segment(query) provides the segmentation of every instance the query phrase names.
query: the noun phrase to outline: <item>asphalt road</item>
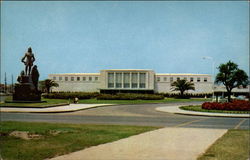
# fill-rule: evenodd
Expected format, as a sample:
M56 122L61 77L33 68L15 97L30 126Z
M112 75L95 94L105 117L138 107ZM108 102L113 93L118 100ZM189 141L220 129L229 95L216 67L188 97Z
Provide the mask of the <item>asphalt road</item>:
M171 106L173 103L167 104L149 104L127 105L122 105L102 107L85 110L77 111L78 112L42 114L38 113L1 113L1 121L17 121L40 122L65 123L74 123L97 124L108 124L131 125L155 126L166 127L181 127L202 128L231 129L236 128L245 129L249 129L249 118L233 118L215 117L193 116L180 115L161 112L155 110L156 107L165 106ZM174 103L175 105L181 104L186 105L194 104L194 102L190 103ZM200 102L196 102L197 105Z

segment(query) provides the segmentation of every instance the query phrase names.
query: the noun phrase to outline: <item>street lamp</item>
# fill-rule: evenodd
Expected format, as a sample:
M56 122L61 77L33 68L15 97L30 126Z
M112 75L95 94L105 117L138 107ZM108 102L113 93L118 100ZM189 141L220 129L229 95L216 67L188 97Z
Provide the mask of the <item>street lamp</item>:
M206 56L202 58L205 59L203 60L208 59L212 61L212 101L214 97L214 84L215 76L214 78L215 70L215 62L213 58L213 57Z

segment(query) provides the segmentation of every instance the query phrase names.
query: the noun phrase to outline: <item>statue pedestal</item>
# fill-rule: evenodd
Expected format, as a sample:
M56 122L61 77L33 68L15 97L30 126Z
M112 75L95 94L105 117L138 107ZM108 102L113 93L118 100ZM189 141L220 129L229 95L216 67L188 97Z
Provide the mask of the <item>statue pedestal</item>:
M36 90L35 87L32 82L31 76L22 76L21 78L21 82L17 84L15 84L14 92L13 97L13 101L41 101L41 92Z

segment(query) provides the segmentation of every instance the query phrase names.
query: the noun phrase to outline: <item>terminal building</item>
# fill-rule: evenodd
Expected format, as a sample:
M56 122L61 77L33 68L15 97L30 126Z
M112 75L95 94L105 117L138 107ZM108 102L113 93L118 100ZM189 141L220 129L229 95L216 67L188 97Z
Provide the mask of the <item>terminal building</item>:
M53 80L59 84L59 87L53 88L53 91L58 92L62 91L79 92L90 92L113 93L178 93L172 91L171 83L179 79L184 79L193 83L194 83L195 89L194 91L192 90L187 91L187 93L200 94L212 94L212 79L211 75L207 74L183 74L161 73L156 73L152 70L144 69L109 69L107 70L101 70L100 73L76 73L54 74L50 74L48 78Z

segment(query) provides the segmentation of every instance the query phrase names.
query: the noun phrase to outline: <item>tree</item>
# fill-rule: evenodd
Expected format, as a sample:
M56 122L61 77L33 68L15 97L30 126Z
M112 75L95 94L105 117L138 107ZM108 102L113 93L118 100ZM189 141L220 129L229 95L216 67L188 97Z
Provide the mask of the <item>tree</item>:
M180 96L183 97L184 97L184 92L188 90L195 90L194 84L192 82L188 82L188 81L184 79L182 80L178 80L173 82L171 85L173 87L172 90L173 91L180 91Z
M46 79L44 80L39 82L40 87L42 91L46 90L47 93L50 93L50 88L53 87L59 87L59 84L54 81L50 79Z
M224 64L220 64L219 68L218 66L219 72L216 76L215 81L215 83L220 84L222 83L226 87L228 98L228 102L232 101L231 100L232 89L240 86L244 86L244 87L248 85L248 83L249 83L247 74L242 70L238 68L238 65L233 62L230 61Z

